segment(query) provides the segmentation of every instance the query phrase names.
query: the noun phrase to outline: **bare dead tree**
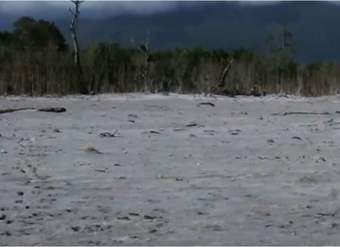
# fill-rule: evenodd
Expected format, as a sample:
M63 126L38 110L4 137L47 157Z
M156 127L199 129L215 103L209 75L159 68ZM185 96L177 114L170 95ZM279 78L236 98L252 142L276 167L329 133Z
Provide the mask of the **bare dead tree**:
M224 87L225 80L231 68L234 61L233 58L231 58L228 63L225 67L221 74L218 87L220 88Z
M225 81L228 75L234 61L234 59L232 58L230 58L227 63L220 75L219 78L218 84L212 87L211 91L212 93L216 93L218 94L223 93L223 92L225 88Z
M74 54L74 63L76 67L77 71L77 81L79 84L81 93L87 93L87 89L82 81L82 71L80 59L80 53L79 42L77 32L78 23L79 19L80 11L80 5L85 1L79 0L72 0L70 1L74 4L74 8L69 8L69 10L72 16L72 20L70 26L70 30L73 42Z
M149 84L149 69L150 51L149 43L149 39L148 36L145 40L144 44L141 45L140 44L139 49L143 55L143 62L141 70L141 79L143 82L144 86L144 90L145 92L151 89Z
M69 10L72 16L72 19L70 27L71 34L73 42L74 54L74 62L77 67L80 66L79 49L79 44L77 32L78 20L80 12L79 10L80 6L80 4L84 1L77 0L73 0L71 1L74 5L74 9L69 8Z

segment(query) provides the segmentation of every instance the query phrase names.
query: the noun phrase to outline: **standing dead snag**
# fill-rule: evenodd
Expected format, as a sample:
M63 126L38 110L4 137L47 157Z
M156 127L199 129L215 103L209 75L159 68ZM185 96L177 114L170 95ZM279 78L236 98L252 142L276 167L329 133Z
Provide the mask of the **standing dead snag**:
M228 63L226 67L224 69L222 73L220 78L218 87L221 88L223 88L225 85L224 86L225 80L230 70L233 63L233 58L231 58Z
M80 67L79 49L79 45L77 33L78 17L79 19L80 10L79 12L80 4L84 1L76 0L72 0L72 2L75 6L74 5L74 9L69 8L69 10L72 15L72 19L70 27L71 34L73 42L74 54L74 62L77 67Z
M70 26L70 30L73 42L74 54L74 63L76 67L77 78L77 82L79 85L81 94L82 93L87 93L87 91L86 87L82 81L82 71L80 59L80 55L79 42L77 33L77 29L80 12L79 10L80 8L80 4L84 2L85 1L79 0L74 0L70 1L74 4L74 9L70 8L69 9L70 12L72 16L72 20Z
M141 69L141 78L143 82L144 86L144 92L146 92L150 90L151 89L149 83L149 67L150 53L148 40L146 40L144 44L140 45L139 49L143 55L143 61Z
M212 88L212 93L223 94L224 94L225 88L225 80L227 77L234 61L233 58L230 58L230 59L220 75L219 80L217 85Z

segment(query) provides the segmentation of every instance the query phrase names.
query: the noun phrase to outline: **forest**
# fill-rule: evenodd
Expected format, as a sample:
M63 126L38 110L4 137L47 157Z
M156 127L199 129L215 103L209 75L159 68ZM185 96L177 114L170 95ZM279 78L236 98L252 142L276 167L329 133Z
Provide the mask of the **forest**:
M11 31L0 31L0 95L62 95L83 93L87 94L108 93L145 92L155 93L160 92L219 94L232 96L237 95L291 94L306 96L332 95L338 93L340 86L340 67L338 63L332 62L321 62L310 64L299 62L295 59L296 47L293 33L283 26L280 30L267 37L267 52L261 53L246 48L242 48L229 51L203 48L153 49L147 41L135 47L125 47L115 42L107 42L93 43L81 48L80 57L81 76L77 73L77 69L73 59L73 50L55 24L45 20L36 20L31 17L21 17L14 23Z

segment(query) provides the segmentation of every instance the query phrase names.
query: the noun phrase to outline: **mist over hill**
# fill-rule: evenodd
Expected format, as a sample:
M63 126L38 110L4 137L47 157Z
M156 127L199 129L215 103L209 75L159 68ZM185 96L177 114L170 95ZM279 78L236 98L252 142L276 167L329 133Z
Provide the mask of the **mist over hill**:
M115 2L106 2L100 8L93 3L88 7L83 9L80 25L80 39L83 46L87 45L93 42L108 41L117 42L124 46L130 46L138 44L148 39L152 48L162 49L167 48L199 47L229 50L242 47L251 48L263 52L268 48L266 40L270 34L285 26L294 34L298 59L307 62L319 60L340 60L340 5L332 2L281 2L269 3L221 2L172 2L172 5L144 13L136 11L118 11L120 5ZM31 13L36 16L53 21L61 28L66 38L69 38L69 16L67 12L67 5L52 6L46 5ZM0 28L4 29L9 28L14 17L23 13L1 12L2 17L0 21ZM52 8L56 11L49 17L48 13ZM130 2L132 7L134 2ZM31 11L27 11L28 16Z

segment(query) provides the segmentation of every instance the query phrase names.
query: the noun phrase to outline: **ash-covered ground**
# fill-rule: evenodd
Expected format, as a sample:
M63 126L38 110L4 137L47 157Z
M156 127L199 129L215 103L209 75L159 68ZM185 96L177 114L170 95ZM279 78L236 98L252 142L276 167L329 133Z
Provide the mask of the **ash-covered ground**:
M303 245L340 245L340 113L340 97L309 98L268 96L263 98L245 97L208 97L180 95L161 96L157 95L128 94L124 95L74 96L58 98L0 97L0 109L26 107L64 107L68 110L62 114L29 110L0 114L0 245L6 245Z

